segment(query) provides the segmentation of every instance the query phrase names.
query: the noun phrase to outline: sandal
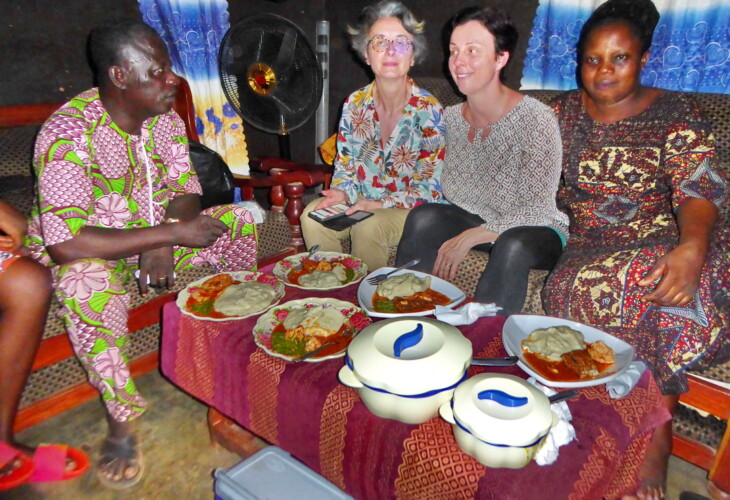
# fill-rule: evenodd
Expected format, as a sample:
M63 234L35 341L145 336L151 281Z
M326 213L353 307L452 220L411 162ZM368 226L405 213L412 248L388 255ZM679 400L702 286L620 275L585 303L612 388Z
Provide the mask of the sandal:
M32 461L34 465L34 470L27 482L40 482L63 481L75 478L83 474L88 470L90 463L88 455L81 450L64 445L52 444L45 444L37 447L34 453ZM74 461L75 465L74 469L68 470L66 465L69 458Z
M33 473L34 467L33 461L28 457L7 443L0 441L0 469L11 466L16 460L20 462L20 465L14 469L8 474L0 475L0 491L9 489L20 485L26 482Z
M144 470L144 463L141 451L138 446L136 436L132 435L128 435L121 438L116 438L106 437L102 445L101 452L101 458L98 463L97 476L100 482L105 486L111 489L120 490L126 489L136 484L141 480ZM136 466L138 470L136 474L131 478L121 477L116 480L109 476L116 463L122 461L126 463L125 471L130 468Z

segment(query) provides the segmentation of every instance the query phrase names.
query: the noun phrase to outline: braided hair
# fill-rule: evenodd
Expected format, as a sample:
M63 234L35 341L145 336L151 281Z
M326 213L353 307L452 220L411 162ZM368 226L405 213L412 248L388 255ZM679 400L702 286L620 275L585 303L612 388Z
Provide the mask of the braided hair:
M654 31L660 16L655 6L651 0L609 0L597 8L591 15L582 28L577 47L579 67L583 56L585 45L590 34L597 28L614 23L621 23L627 26L640 42L642 54L650 48Z

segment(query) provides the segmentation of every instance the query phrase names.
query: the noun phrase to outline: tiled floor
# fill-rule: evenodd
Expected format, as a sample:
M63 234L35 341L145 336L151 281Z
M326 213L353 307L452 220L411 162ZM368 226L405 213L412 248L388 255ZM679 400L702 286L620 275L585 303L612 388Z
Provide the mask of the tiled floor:
M150 409L139 422L145 459L145 477L139 484L123 493L104 489L95 477L93 464L89 472L82 477L71 481L32 487L27 485L0 494L0 499L17 500L54 499L65 500L119 500L123 499L186 500L212 500L214 496L212 472L216 467L231 467L241 458L219 447L212 447L209 442L206 421L207 410L205 406L176 389L156 372L139 378L138 385L150 402ZM27 430L19 435L20 440L29 443L37 443L47 441L65 443L85 449L94 460L105 429L100 402L93 401ZM681 491L690 491L707 496L705 472L679 459L671 457L667 500L678 500ZM543 500L561 500L547 498Z

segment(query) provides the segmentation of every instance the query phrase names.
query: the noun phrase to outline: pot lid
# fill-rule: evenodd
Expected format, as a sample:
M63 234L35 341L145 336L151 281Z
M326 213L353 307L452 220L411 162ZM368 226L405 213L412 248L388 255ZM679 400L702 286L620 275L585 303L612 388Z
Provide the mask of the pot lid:
M435 319L419 317L386 319L372 324L361 331L349 344L347 352L347 362L357 378L366 386L401 395L421 395L425 397L431 393L450 388L463 378L471 362L472 352L471 342L454 326Z
M547 396L523 379L512 375L492 374L485 373L470 378L457 387L451 401L455 422L479 439L493 445L501 446L524 447L532 446L548 433L553 423L553 416Z

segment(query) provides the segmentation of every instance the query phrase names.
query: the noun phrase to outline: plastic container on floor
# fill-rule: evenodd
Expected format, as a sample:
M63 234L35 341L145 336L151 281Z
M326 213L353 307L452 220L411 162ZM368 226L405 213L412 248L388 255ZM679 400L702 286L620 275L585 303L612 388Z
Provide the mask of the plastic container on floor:
M270 446L263 449L229 469L216 469L214 473L216 498L222 500L288 500L292 499L309 500L349 499L353 498L278 447Z

